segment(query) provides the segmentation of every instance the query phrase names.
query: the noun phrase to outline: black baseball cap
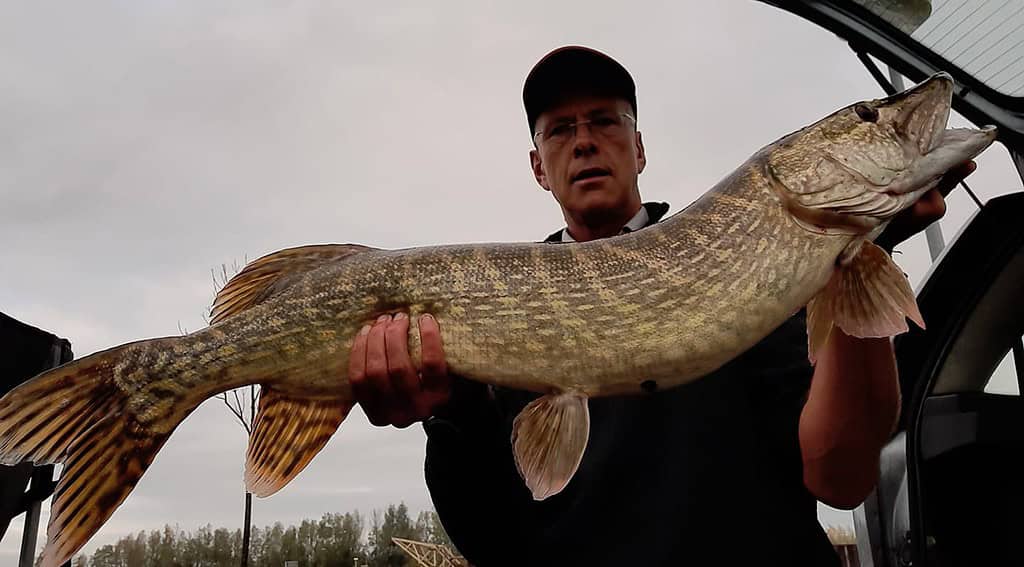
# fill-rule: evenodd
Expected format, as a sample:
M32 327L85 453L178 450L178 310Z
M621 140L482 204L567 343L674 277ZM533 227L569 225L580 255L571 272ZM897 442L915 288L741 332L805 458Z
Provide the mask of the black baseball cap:
M628 71L619 63L607 55L596 50L581 46L564 46L548 53L534 66L526 78L523 91L523 100L532 136L539 115L568 94L585 93L622 98L631 104L635 118L637 106L634 81Z

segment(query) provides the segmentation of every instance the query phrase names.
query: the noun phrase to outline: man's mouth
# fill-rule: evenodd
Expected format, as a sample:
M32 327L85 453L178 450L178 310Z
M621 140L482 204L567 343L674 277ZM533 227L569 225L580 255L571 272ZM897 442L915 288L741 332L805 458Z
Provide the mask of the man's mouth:
M595 167L584 169L573 175L571 179L573 183L584 180L602 177L606 177L610 175L610 171L602 168Z

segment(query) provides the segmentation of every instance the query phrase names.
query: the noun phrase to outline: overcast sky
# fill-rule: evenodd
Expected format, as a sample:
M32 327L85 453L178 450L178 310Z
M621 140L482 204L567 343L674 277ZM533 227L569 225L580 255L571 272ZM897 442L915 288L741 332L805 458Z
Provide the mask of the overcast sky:
M0 311L71 340L77 357L127 341L199 329L214 292L210 270L294 245L342 241L394 248L456 242L537 240L563 225L558 207L534 182L528 166L529 134L521 104L522 80L535 61L552 48L571 42L606 50L631 70L638 84L638 116L650 163L640 179L644 199L669 201L676 212L769 142L855 100L880 96L880 90L843 42L803 20L753 1L635 4L580 2L469 2L438 8L427 2L391 2L383 9L364 2L154 2L2 3L0 15ZM89 552L130 532L173 524L190 531L202 525L241 527L245 435L219 401L206 401L174 434L136 489L85 550ZM254 502L253 522L259 526L405 501L414 512L431 507L422 477L424 435L418 426L403 431L373 428L357 409L307 470L273 498ZM982 156L971 184L984 200L1020 187L1005 150L999 145ZM899 259L916 284L927 270L926 248L921 237ZM949 238L974 209L958 192L942 225ZM19 517L0 543L0 563L12 564L22 535ZM771 510L735 510L737 525L746 528L771 519ZM822 508L823 523L850 525L848 514Z

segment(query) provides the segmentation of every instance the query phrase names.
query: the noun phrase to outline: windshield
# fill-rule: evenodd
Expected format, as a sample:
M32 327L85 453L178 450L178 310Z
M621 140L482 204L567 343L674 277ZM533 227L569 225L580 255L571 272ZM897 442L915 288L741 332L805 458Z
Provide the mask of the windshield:
M861 5L997 92L1014 97L1024 96L1024 0L855 0Z

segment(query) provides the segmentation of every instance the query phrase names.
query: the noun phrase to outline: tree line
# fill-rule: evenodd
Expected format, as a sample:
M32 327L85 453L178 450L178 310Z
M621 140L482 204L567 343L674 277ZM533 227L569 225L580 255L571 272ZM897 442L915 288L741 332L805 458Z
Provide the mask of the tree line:
M371 512L368 531L366 519L357 512L326 514L318 520L303 519L302 524L285 527L279 522L263 528L253 527L251 534L249 565L253 567L282 567L286 561L297 561L300 567L411 567L415 564L390 539L395 537L453 546L442 528L435 512L421 512L413 519L404 503ZM238 567L241 563L242 529L215 528L208 525L193 531L184 531L176 527L166 526L161 530L141 531L99 548L91 555L76 556L73 567Z

